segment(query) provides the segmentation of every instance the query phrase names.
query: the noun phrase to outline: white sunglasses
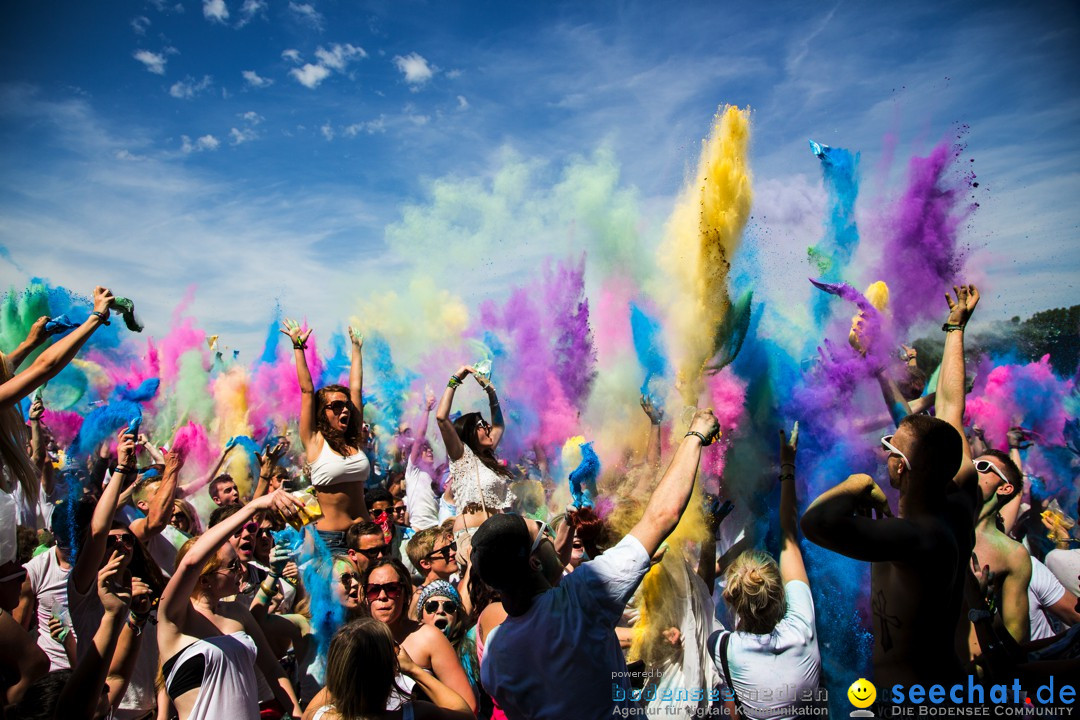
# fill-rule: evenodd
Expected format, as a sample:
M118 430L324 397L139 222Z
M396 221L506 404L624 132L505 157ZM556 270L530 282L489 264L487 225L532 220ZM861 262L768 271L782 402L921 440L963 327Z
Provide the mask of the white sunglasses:
M908 470L911 470L911 464L905 455L897 448L891 442L895 435L887 435L882 437L880 442L890 453L898 455L901 459Z

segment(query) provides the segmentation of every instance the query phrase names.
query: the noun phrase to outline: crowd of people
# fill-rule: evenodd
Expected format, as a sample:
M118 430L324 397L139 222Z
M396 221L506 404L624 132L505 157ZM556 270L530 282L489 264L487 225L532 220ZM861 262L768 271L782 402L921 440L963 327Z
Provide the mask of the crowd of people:
M59 373L110 315L114 295L96 287L92 314L26 364L25 359L49 340L42 317L18 348L0 348L0 448L3 464L3 547L12 550L0 567L0 687L5 718L119 718L125 720L437 718L605 718L621 712L691 717L710 712L773 719L823 704L823 659L804 541L870 564L874 680L885 703L894 686L1019 683L1028 694L1049 676L1080 678L1080 550L1070 518L1055 515L1024 479L1023 451L1034 439L1019 426L1010 432L1008 449L989 448L978 429L965 424L966 377L964 334L980 296L968 285L948 296L943 355L934 394L924 395L925 373L881 369L881 388L897 427L879 440L884 471L899 499L894 508L870 467L858 467L817 498L797 498L798 430L779 433L778 450L762 470L779 484L777 555L739 542L724 547L717 532L732 504L700 493L701 452L721 431L712 410L699 410L665 443L675 423L643 396L650 427L631 481L600 483L606 506L580 490L569 507L551 508L552 491L568 480L551 476L542 456L518 465L498 453L508 423L489 375L465 364L449 374L441 399L430 392L418 400L415 420L393 429L394 442L378 445L365 417L363 337L351 329L349 384L315 388L304 350L311 331L287 320L282 331L292 343L300 398L294 433L271 437L259 448L257 476L248 483L221 472L229 446L208 476L189 477L183 447L155 447L133 419L86 457L60 457L37 389ZM453 413L455 397L476 384L490 412ZM216 509L202 517L190 500L204 492ZM427 437L432 410L441 444Z

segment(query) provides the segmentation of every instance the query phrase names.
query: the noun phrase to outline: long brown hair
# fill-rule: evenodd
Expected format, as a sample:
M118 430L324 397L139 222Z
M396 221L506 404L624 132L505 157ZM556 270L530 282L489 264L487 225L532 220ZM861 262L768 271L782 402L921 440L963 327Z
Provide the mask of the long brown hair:
M327 656L326 687L331 701L342 720L358 720L384 715L399 669L394 640L388 627L374 618L361 618L345 625L333 636Z
M484 465L498 475L509 480L513 479L513 473L501 464L495 456L493 448L481 446L478 441L477 427L482 419L481 413L477 412L462 414L453 424L456 432L462 443L468 446Z
M33 502L37 502L39 491L39 481L36 470L26 452L26 445L29 441L28 430L19 410L16 402L9 407L0 409L0 462L9 468L13 479L21 486L26 496ZM9 367L9 359L0 351L0 383L4 383L12 379L15 370ZM13 492L14 488L3 487L5 491Z
M349 448L362 449L362 427L363 421L360 410L351 402L349 388L338 384L326 386L318 390L315 395L315 422L316 428L333 451L342 456L347 456L351 454ZM332 427L326 416L327 396L334 393L340 393L345 395L349 413L349 421L344 430L337 430Z

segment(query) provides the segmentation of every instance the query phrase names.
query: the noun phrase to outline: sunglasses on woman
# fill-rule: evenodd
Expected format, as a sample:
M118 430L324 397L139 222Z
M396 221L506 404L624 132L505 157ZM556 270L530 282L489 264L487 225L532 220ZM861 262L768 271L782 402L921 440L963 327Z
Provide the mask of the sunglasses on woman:
M226 574L238 572L243 568L238 558L233 558L232 560L224 565L215 572L219 574Z
M492 427L488 422L481 418L477 420L476 425L476 430L483 430L489 433Z
M454 601L450 600L441 601L432 599L426 602L423 607L425 612L429 614L435 614L439 612L440 608L447 614L456 614L458 606Z
M397 599L400 595L402 591L402 584L398 582L375 584L369 584L365 589L365 595L369 601L378 599L384 592L389 599Z
M340 400L336 400L326 404L325 408L329 410L335 414L339 414L348 407L348 402Z
M116 547L117 545L122 544L128 548L132 548L134 544L134 536L130 533L122 533L120 534L111 534L107 536L107 548L111 549Z
M249 521L240 527L233 535L234 538L239 538L245 531L253 535L258 533L259 529L259 524L253 521Z
M340 575L339 580L343 586L347 589L354 583L359 583L360 579L358 574L354 572L344 572Z

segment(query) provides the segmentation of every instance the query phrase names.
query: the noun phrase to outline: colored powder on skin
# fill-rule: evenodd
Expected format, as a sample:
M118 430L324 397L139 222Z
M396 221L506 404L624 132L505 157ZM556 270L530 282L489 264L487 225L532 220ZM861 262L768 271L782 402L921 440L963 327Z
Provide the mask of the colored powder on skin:
M67 448L74 440L83 424L83 417L79 413L65 410L54 410L46 408L42 417L43 424L47 427L60 447Z
M808 249L809 260L817 276L825 282L834 283L843 281L860 238L855 217L855 205L859 190L858 171L859 156L845 149L819 145L811 141L811 148L820 160L824 184L828 198L825 236L821 241ZM812 302L813 316L819 329L823 328L829 314L827 298L815 295Z
M589 305L584 286L585 272L585 255L576 263L556 263L545 267L543 280L545 303L552 317L555 342L554 353L555 373L561 384L567 401L578 409L583 408L589 396L596 374L597 357L589 321Z
M661 325L654 315L649 314L637 303L630 303L630 322L634 347L639 362L646 373L640 389L642 395L654 398L654 402L659 403L662 396L659 384L668 376L668 362L664 351Z
M702 367L717 351L717 336L730 306L727 283L731 260L749 215L752 199L751 180L747 162L750 131L749 111L729 106L717 114L709 139L703 143L696 179L683 190L666 228L660 251L660 262L671 278L667 309L674 341L672 350L684 405L696 406L702 387Z
M908 184L904 192L878 222L883 225L884 240L880 265L874 272L875 277L886 279L893 291L894 301L893 315L898 331L905 331L919 321L937 319L941 312L941 294L961 278L964 255L958 244L958 233L974 209L974 205L965 202L971 178L958 175L954 166L963 148L942 142L927 157L915 157L910 160Z
M1062 401L1073 391L1073 380L1059 378L1051 368L1048 354L1038 361L1023 365L999 365L990 372L980 394L967 400L966 409L971 422L981 427L988 443L998 449L1007 450L1007 432L1012 427L1018 425L1038 433L1042 444L1064 445L1063 433L1067 417Z

